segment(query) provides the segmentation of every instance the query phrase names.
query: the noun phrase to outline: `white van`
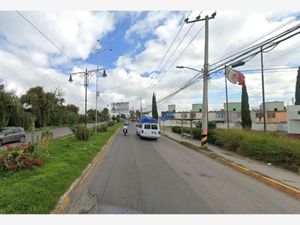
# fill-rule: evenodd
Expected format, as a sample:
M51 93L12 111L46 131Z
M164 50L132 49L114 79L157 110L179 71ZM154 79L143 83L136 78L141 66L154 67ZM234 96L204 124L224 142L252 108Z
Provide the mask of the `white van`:
M156 139L160 138L160 129L158 123L138 123L136 126L136 134L142 138Z

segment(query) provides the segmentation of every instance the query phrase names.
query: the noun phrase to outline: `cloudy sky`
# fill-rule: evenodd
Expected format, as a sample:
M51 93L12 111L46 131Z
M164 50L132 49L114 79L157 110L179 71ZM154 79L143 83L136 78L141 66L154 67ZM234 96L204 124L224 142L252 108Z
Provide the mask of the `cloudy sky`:
M130 101L130 107L139 108L139 98L143 98L143 108L150 105L153 91L155 91L158 100L166 96L195 75L194 71L183 69L176 69L177 65L189 66L199 70L203 67L204 45L204 31L202 22L182 25L187 16L192 19L199 15L211 15L214 11L206 10L196 10L194 11L21 11L19 12L41 31L39 32L15 11L0 11L0 79L4 80L7 85L7 89L16 91L17 95L23 94L30 88L38 85L49 91L59 88L64 90L64 96L67 104L75 104L79 106L82 113L84 109L84 92L83 79L78 76L73 76L74 82L68 83L69 73L81 71L87 69L105 68L108 75L105 79L99 78L100 99L98 103L101 109L113 102L122 101ZM217 10L217 17L209 22L209 59L210 65L232 52L243 49L251 43L269 33L269 37L300 23L300 11L235 11ZM287 104L291 104L294 96L297 69L300 65L300 34L280 44L270 52L264 53L265 75L265 89L266 101L283 101ZM245 75L251 109L257 107L261 102L261 88L260 55L258 55L239 68ZM191 110L191 103L202 103L202 82L199 82L184 90L168 101L159 106L159 110L165 110L168 104L175 104L178 110ZM220 72L212 77L209 83L209 110L220 109L225 101L224 75ZM96 75L89 80L88 101L88 108L95 108L95 89ZM241 95L241 86L228 83L229 101L240 101ZM289 67L278 71L279 67ZM106 49L113 48L112 52Z

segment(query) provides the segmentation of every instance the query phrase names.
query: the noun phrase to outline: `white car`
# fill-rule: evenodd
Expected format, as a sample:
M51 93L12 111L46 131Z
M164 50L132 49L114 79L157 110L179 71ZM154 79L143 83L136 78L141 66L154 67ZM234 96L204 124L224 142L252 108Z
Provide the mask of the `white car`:
M158 123L140 123L136 125L136 134L142 138L156 139L160 138L160 129Z

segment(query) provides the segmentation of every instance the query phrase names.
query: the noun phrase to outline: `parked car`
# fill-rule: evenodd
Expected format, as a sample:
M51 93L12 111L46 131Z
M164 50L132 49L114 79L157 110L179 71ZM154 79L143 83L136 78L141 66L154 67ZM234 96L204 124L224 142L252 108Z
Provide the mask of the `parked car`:
M3 127L5 128L0 128L0 146L6 143L15 142L24 142L25 140L25 133L24 128L20 127Z

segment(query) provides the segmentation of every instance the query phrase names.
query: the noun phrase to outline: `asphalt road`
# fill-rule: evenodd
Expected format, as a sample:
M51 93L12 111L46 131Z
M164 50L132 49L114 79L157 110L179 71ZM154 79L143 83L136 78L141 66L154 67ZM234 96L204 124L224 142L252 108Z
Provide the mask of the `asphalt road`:
M53 134L53 138L57 138L65 136L72 134L72 131L67 127L63 127L61 128L56 128L51 130L51 131ZM31 142L31 132L26 132L26 142ZM38 137L40 141L40 139L42 132L43 131L36 131L35 134L35 141L37 138ZM20 142L16 142L12 143L7 143L11 146L17 146L21 144ZM94 123L90 123L86 125L88 126L86 127L90 128L94 127L95 124ZM2 145L4 146L0 146L0 150L3 149L5 149L5 145L7 144ZM107 122L99 122L98 125L100 125L105 123Z
M107 214L112 213L117 214L122 213L175 214L260 214L275 214L300 213L300 202L284 193L278 191L252 178L238 172L166 138L161 137L158 141L142 140L136 136L134 125L129 125L129 133L126 137L120 132L104 158L92 171L82 184L72 193L70 201L63 213L86 213Z
M53 138L56 138L66 136L72 134L72 132L70 128L66 127L61 127L63 128L56 128L50 131L53 133ZM30 142L31 140L31 132L27 132L26 135L26 141ZM35 132L35 140L38 135L39 139L42 133L42 131L39 131ZM86 125L88 126L86 127L90 128L94 127L95 124L94 123L90 123ZM99 125L104 123L98 123L98 125Z

